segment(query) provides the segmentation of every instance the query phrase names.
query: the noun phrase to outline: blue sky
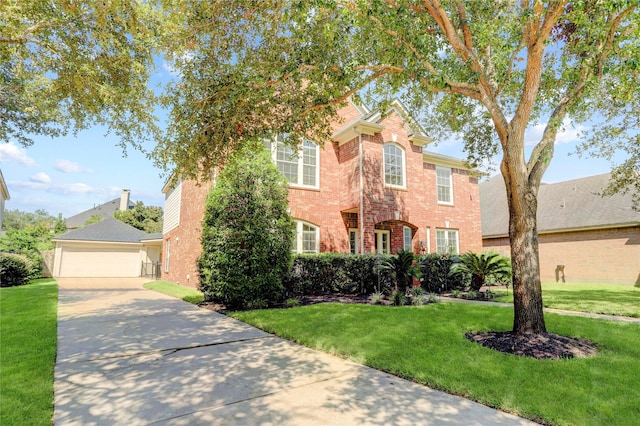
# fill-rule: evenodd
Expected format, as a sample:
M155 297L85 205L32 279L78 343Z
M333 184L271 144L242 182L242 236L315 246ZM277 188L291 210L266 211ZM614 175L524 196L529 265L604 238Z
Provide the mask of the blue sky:
M116 137L107 135L105 128L93 128L81 132L77 135L57 138L35 137L35 144L26 148L14 142L0 144L0 166L10 193L10 198L4 208L29 212L42 209L55 216L62 212L63 217L68 217L119 197L123 189L131 190L131 201L141 201L148 206L164 206L164 197L161 192L165 178L144 154L129 148L125 157ZM558 135L555 154L543 180L550 183L609 172L611 165L606 161L579 157L570 154L575 150L576 139L581 128L576 128L567 123L564 130ZM462 144L455 141L443 141L426 149L446 155L463 158ZM172 71L165 66L159 65L154 79L157 83L172 79ZM526 137L530 145L539 140L545 126L541 125L530 129Z
M42 209L55 216L60 212L65 218L97 205L119 197L122 189L131 189L131 201L141 201L146 205L163 206L164 197L161 191L165 180L161 173L145 155L130 148L126 157L113 137L105 136L105 129L95 128L81 132L75 137L71 136L59 138L36 138L34 145L25 148L15 143L0 144L0 166L9 190L11 198L4 208L29 212ZM555 154L543 180L547 182L556 182L608 172L611 168L608 162L569 155L574 151L577 131L569 126L558 138ZM434 146L429 146L428 150L451 156L462 157L461 144L454 141L447 141ZM531 142L536 131L532 129L530 138Z

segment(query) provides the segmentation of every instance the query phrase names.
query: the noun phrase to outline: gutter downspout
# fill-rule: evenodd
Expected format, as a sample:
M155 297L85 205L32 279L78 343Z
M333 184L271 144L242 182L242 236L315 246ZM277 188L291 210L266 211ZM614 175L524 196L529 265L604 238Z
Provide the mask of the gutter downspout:
M360 254L364 254L364 237L365 233L364 222L364 199L363 176L363 155L362 138L362 134L363 133L359 132L359 201L360 203L359 210L360 246Z

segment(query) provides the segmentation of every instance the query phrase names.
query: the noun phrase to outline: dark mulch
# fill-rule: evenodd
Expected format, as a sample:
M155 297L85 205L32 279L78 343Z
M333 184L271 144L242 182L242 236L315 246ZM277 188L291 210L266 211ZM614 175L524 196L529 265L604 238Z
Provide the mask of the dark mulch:
M333 302L342 303L358 303L363 304L369 303L369 296L365 295L353 295L334 294L330 295L306 296L299 297L299 305L309 305L313 304Z
M504 353L531 357L539 359L559 359L582 358L592 356L596 354L597 350L596 346L586 339L570 338L550 333L517 335L511 332L472 332L464 334L466 338L472 341L479 343L484 346Z

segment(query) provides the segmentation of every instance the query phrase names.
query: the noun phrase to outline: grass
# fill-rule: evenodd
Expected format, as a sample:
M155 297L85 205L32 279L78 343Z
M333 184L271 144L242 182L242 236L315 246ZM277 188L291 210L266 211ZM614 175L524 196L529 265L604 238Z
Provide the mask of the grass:
M33 280L29 285L0 289L0 425L52 425L54 407L53 402L54 392L53 388L54 370L57 341L57 305L58 291L54 279Z
M507 308L447 303L440 303L419 307L400 307L336 304L321 304L289 309L235 312L230 315L267 331L317 349L373 367L446 392L463 396L487 405L528 418L558 425L633 425L640 417L640 325L546 313L548 330L557 334L587 338L597 344L600 353L592 358L567 360L539 360L502 354L466 340L463 333L475 330L510 330L514 312Z
M544 307L551 308L602 314L626 316L640 318L640 288L635 287L600 284L565 283L542 283ZM509 295L495 299L495 301L513 303L513 295L510 290Z
M144 288L159 292L185 301L193 304L197 304L203 301L204 299L202 292L192 288L182 286L165 281L159 280L143 284Z

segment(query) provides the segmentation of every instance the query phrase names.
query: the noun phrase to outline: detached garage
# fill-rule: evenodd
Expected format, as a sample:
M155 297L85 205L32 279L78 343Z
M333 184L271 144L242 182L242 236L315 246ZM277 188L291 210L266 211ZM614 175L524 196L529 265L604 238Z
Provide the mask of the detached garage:
M68 232L51 240L56 244L54 259L53 276L57 278L69 277L98 278L130 278L144 276L153 276L153 272L160 262L162 241L162 234L148 234L115 219L111 218Z

